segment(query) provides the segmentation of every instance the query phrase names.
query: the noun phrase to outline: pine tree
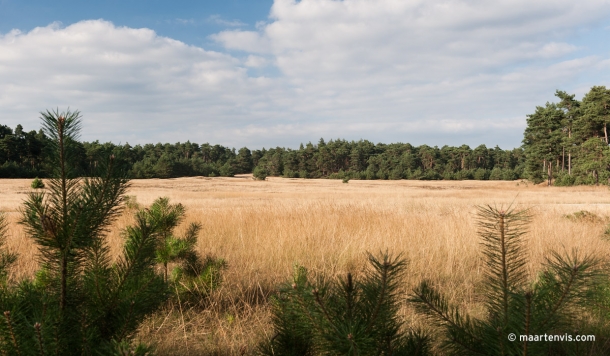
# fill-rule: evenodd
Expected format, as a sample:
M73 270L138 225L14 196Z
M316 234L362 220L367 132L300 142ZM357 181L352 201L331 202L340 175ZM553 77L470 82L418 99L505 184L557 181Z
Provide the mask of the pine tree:
M186 209L182 204L170 204L168 197L157 198L148 209L142 209L139 213L143 215L151 224L159 226L160 232L160 238L155 253L157 263L162 265L162 272L164 281L172 284L172 288L181 300L195 304L200 302L222 284L221 272L226 269L227 265L223 259L216 259L209 256L204 259L195 249L201 225L197 223L190 223L183 236L176 236L174 230L185 219Z
M429 350L427 336L415 331L405 332L402 320L398 317L399 301L399 282L406 265L405 260L384 254L379 258L369 255L370 268L361 280L356 282L350 273L342 280L329 280L323 276L312 282L305 268L296 266L292 282L282 285L279 294L274 301L274 316L273 321L276 333L274 337L260 346L259 351L264 355L427 355Z
M10 266L16 261L17 256L13 253L8 252L5 247L7 227L8 225L4 213L0 212L0 288L6 288L7 278L7 271Z
M586 327L587 323L581 319L586 313L585 305L595 284L595 278L598 272L598 261L589 256L582 257L575 251L566 255L554 252L550 253L536 281L529 283L526 267L527 259L523 238L530 218L527 211L511 209L503 210L488 206L479 208L480 232L485 260L484 294L487 317L483 319L474 318L462 312L428 281L423 281L413 290L410 300L419 312L430 320L442 333L440 347L443 355L561 355L572 352L573 347L584 349L586 345L572 343L520 341L520 335L554 335L574 332L579 326ZM516 337L516 341L510 339L511 334Z
M140 213L136 217L136 225L127 228L124 233L125 245L116 263L112 263L105 237L110 225L120 213L128 182L113 156L102 164L97 175L79 179L74 157L79 154L77 142L80 126L80 112L68 112L48 111L41 114L44 133L50 138L48 157L53 161L54 173L45 190L31 192L23 205L21 222L27 234L40 249L39 263L41 267L34 280L26 280L4 289L0 301L4 318L0 324L0 351L9 355L51 354L60 355L93 354L112 354L128 349L136 354L145 354L149 350L141 345L130 348L129 343L141 321L168 299L167 287L162 278L155 271L155 252L161 231L160 226L149 221Z

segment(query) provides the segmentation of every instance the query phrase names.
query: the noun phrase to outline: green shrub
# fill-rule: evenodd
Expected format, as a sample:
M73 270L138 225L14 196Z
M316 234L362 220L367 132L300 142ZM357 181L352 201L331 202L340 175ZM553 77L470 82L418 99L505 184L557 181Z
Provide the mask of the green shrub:
M273 301L273 323L276 334L273 338L261 344L258 351L264 355L428 355L428 337L419 332L403 330L403 323L398 314L400 297L398 286L406 265L405 260L384 254L379 259L369 255L370 267L361 280L356 281L349 272L343 280L329 280L323 276L312 282L306 268L296 266L293 280L281 286L280 291Z
M491 171L489 175L489 180L501 180L503 179L502 175L503 175L502 169L498 167L494 167Z
M571 186L575 184L576 180L575 176L573 175L569 175L566 173L559 173L555 179L553 183L556 186Z
M31 186L31 188L36 189L41 189L45 187L45 186L42 180L37 177L32 181Z
M513 170L508 168L502 170L502 180L517 180L519 177L519 175Z
M585 210L580 210L582 211L578 211L571 214L564 215L564 218L577 222L588 222L593 223L602 222L603 220L602 218L595 214Z
M256 166L253 172L253 177L258 180L264 180L267 178L268 174L268 173L266 169L259 166Z
M135 354L144 354L148 349L141 345L130 346L132 338L143 319L156 310L168 299L167 285L155 271L155 250L160 230L159 225L153 224L138 213L135 224L124 231L125 242L122 253L114 263L104 239L110 225L120 213L128 182L117 170L112 155L97 176L81 179L76 177L74 144L80 128L79 113L42 112L43 130L49 139L48 145L52 153L49 157L55 170L46 191L34 191L29 194L24 204L20 223L24 226L26 234L38 246L40 253L38 260L40 268L34 280L26 280L6 286L0 290L0 307L4 317L0 325L0 353L10 355L35 355L115 354L123 351ZM5 256L0 260L10 262L10 257ZM1 265L4 274L8 264Z
M149 221L160 226L160 232L159 241L155 251L156 257L156 262L162 266L163 280L172 284L172 289L177 293L176 297L194 304L198 304L214 290L218 288L222 280L221 273L228 266L224 260L210 257L203 259L195 249L201 225L197 223L191 223L187 228L183 236L176 236L174 231L184 219L186 211L182 204L169 204L169 198L164 197L156 199L150 207L139 212Z
M487 180L489 176L489 171L485 169L481 168L479 168L474 171L473 178L476 180Z
M591 330L588 310L592 304L591 294L597 284L596 279L599 272L598 261L589 256L582 257L575 251L564 256L551 251L536 281L527 280L527 258L523 237L530 219L527 211L505 210L488 207L479 207L479 224L485 262L484 292L483 297L487 317L480 319L465 314L457 306L450 304L447 298L428 281L424 280L413 291L409 301L440 331L440 349L442 354L465 355L551 355L588 354L597 346L592 343L579 343L542 341L536 342L519 342L519 335L553 335L574 334L577 329L579 334L589 334ZM508 339L511 334L516 335L517 341ZM607 354L609 350L607 346L600 354Z

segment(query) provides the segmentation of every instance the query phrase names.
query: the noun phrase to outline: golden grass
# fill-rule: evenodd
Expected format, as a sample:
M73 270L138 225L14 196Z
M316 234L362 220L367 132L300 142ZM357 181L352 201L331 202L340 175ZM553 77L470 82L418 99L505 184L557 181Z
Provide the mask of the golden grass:
M188 178L161 180L134 180L129 191L144 206L161 196L168 196L173 203L180 202L187 207L187 222L198 221L204 224L198 246L201 253L224 258L230 263L222 288L216 292L205 309L185 310L180 304L169 306L144 324L138 337L143 341L156 343L160 354L249 354L259 340L270 335L269 312L266 299L278 284L288 279L296 262L314 271L339 275L349 271L358 274L366 265L366 251L375 252L386 249L395 254L402 253L410 262L404 285L405 293L423 278L429 278L442 287L453 301L476 313L480 307L477 303L477 286L482 276L479 241L476 232L475 205L511 205L532 209L534 215L527 241L530 258L529 268L534 276L549 249L569 250L576 247L585 252L605 257L610 256L610 242L602 238L610 213L610 193L607 187L576 187L568 188L537 186L520 182L440 181L354 181L344 184L339 180L309 180L270 178L266 181L253 181L248 175L234 178ZM8 245L20 255L19 265L12 274L13 279L31 275L36 269L35 250L16 222L20 203L29 189L30 180L0 180L0 211L6 211L12 221ZM108 238L112 251L119 252L122 240L119 231L131 222L130 214L126 214L117 220ZM599 216L598 220L577 221L564 216L584 209ZM405 305L403 313L409 322L417 324L418 320Z

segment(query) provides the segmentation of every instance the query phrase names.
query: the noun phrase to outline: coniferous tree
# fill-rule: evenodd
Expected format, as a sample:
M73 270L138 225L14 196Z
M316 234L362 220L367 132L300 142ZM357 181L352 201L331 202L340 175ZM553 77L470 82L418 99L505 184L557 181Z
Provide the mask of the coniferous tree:
M4 289L6 286L7 271L10 266L15 262L17 257L16 254L7 251L5 246L7 229L8 225L4 213L0 212L0 288Z
M583 352L596 346L579 346L569 342L562 343L530 338L534 335L561 335L574 333L575 329L587 327L587 321L583 321L591 291L595 288L599 262L589 256L582 257L575 251L564 256L551 251L535 283L529 283L526 266L527 258L523 238L529 218L528 212L511 209L503 210L488 206L479 208L480 232L485 260L484 294L487 317L483 319L474 318L462 312L428 281L423 281L412 293L410 301L422 315L426 316L442 333L440 348L443 354L457 355L560 355L573 353L575 347L580 347ZM524 341L519 336L527 336Z
M129 342L143 319L167 300L167 286L155 271L155 254L160 228L143 218L142 214L136 215L136 225L128 228L124 234L126 240L123 250L116 263L112 263L105 237L111 223L120 213L128 183L112 155L100 168L99 174L86 178L78 178L79 168L74 166L74 156L79 154L77 140L80 127L80 112L42 112L43 129L49 138L48 157L53 161L54 175L48 181L46 190L31 192L23 205L21 222L28 236L38 245L40 252L39 262L41 267L34 281L26 280L3 289L0 305L5 319L0 324L0 351L13 355L47 354L64 355L89 354L112 354L128 348L136 354L145 354L148 348L141 346L129 347Z
M355 280L349 272L344 280L330 280L322 276L313 282L304 267L297 267L292 281L283 285L278 296L274 301L274 314L273 321L276 333L271 340L262 344L259 349L260 353L266 355L427 355L429 351L428 338L419 331L404 331L402 321L398 315L399 305L399 284L406 265L405 260L384 254L379 258L369 255L370 268L361 280Z
M572 162L573 148L575 144L574 129L575 121L580 115L580 102L575 99L575 95L570 95L563 91L558 90L555 95L561 100L558 104L558 107L564 110L564 119L562 123L562 130L563 134L562 145L562 171L566 163L566 152L567 154L567 167L568 175L571 176L572 170Z
M194 304L199 302L220 286L222 280L221 273L228 266L223 259L217 259L210 257L202 258L195 249L201 225L197 223L190 223L183 236L176 236L174 229L184 220L186 211L182 204L169 204L169 198L157 198L150 207L139 212L152 224L160 227L160 238L156 250L156 262L162 265L162 272L165 283L171 282L174 291L185 300Z

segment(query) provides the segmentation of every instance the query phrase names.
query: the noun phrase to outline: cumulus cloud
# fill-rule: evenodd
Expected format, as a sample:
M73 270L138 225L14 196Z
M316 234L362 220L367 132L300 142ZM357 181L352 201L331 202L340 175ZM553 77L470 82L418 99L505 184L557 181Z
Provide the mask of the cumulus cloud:
M256 68L260 68L264 67L268 65L268 60L263 57L258 56L254 55L249 55L244 63L246 67Z
M80 22L64 28L54 24L24 33L15 30L0 37L0 105L3 109L2 123L21 123L28 128L38 128L37 112L46 108L69 107L80 110L84 113L86 138L118 141L141 142L174 139L223 140L209 133L219 126L240 126L249 115L256 115L256 106L262 101L269 103L275 90L265 78L248 77L239 60L226 54L206 50L156 35L153 30L118 27L106 21L97 20Z
M101 20L79 22L65 28L55 24L23 33L15 30L0 37L0 104L4 110L2 122L24 123L36 128L36 110L69 106L83 110L88 139L141 142L189 140L243 146L295 145L322 137L437 144L486 143L510 147L519 146L526 115L551 98L555 89L573 90L579 95L591 85L605 84L609 60L605 51L580 44L577 39L604 29L604 21L610 13L610 1L586 0L576 3L563 0L546 1L502 0L492 2L480 0L275 0L267 21L258 23L254 31L234 29L220 32L210 37L226 49L226 53L210 51L157 35L153 30L118 27Z
M273 56L286 81L298 89L300 100L293 106L296 111L313 112L336 121L356 122L377 121L388 127L388 136L401 131L409 140L409 133L423 132L430 138L438 131L453 132L457 134L496 127L499 119L511 121L513 146L519 144L526 114L550 98L556 88L569 89L577 86L581 76L599 66L605 58L579 54L580 47L572 43L577 33L581 35L602 25L610 12L610 2L593 0L576 3L569 1L528 1L412 0L342 0L276 0L271 10L269 23L259 26L258 31L222 31L212 38L228 49Z

